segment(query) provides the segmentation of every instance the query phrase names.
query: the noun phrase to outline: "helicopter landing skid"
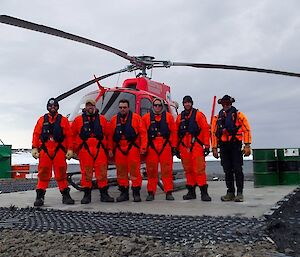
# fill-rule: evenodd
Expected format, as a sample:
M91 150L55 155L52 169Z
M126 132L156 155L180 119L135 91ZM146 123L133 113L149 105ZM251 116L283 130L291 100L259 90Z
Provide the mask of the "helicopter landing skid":
M83 191L83 189L80 184L80 179L77 177L80 177L81 173L80 171L75 171L77 172L68 172L67 174L67 178L69 185L73 186L76 189L80 191ZM113 178L108 178L108 185L111 186L117 186L117 178L115 177L111 177ZM146 172L144 168L142 168L141 171L143 178L143 180L146 180L147 178ZM96 180L93 180L92 183L92 189L98 189L98 186ZM158 186L160 187L163 192L164 190L163 185L161 180L158 181Z
M76 175L80 175L82 173L79 171L75 172L73 172L67 173L67 178L69 185L73 186L76 189L80 191L83 191L83 189L80 184L80 180L76 179ZM111 186L117 186L117 179L115 178L109 178L108 181L108 185ZM98 186L96 180L93 180L92 183L92 189L98 189Z

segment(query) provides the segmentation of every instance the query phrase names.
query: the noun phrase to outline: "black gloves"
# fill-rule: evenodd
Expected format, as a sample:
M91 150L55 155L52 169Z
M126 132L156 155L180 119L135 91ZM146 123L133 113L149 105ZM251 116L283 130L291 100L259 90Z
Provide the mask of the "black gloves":
M172 155L178 157L176 158L181 159L179 150L177 148L173 147L172 148Z
M210 151L210 149L209 148L205 148L204 151L204 156L205 156L209 155Z

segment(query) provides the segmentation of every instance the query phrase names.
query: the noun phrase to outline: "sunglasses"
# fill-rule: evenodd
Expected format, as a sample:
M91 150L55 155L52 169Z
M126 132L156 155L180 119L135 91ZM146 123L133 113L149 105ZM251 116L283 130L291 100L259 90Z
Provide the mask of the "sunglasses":
M127 109L129 107L125 106L127 107L123 106L119 106L119 109Z
M162 104L153 104L154 107L162 107Z
M231 104L231 102L229 101L225 101L220 104L223 106L230 106Z

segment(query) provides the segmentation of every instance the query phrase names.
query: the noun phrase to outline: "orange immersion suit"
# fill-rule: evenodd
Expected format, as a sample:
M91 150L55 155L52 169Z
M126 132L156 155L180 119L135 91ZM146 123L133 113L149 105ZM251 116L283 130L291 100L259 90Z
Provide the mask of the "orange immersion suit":
M207 184L206 171L206 164L204 154L204 147L209 149L210 145L210 141L209 126L206 119L205 115L200 111L193 108L187 117L184 110L179 116L178 114L176 121L178 133L178 147L179 149L183 167L185 172L187 186L193 186L197 185L201 187Z
M95 173L97 184L99 189L106 187L108 184L107 173L108 161L106 153L106 150L110 150L108 144L109 124L104 116L97 112L93 115L88 115L84 113L81 115L76 117L72 124L72 128L74 145L74 150L78 155L80 163L81 175L81 186L84 188L92 188L92 183L93 173Z
M152 110L151 112L144 115L143 118L146 128L148 132L148 145L146 159L146 166L148 181L147 188L148 192L156 192L158 181L158 164L160 164L161 170L161 177L164 187L164 191L167 192L173 191L173 176L172 172L173 168L173 161L172 148L175 148L177 146L177 142L176 125L173 116L165 111L161 114L154 114Z
M53 167L55 178L58 184L59 190L63 190L68 187L67 176L66 149L72 150L72 134L69 123L68 119L57 113L53 118L50 114L46 114L39 118L33 132L32 148L38 148L40 153L39 157L38 172L38 178L37 189L47 190L49 182L52 176L52 167Z
M117 172L117 177L118 185L122 187L129 187L129 174L132 183L132 187L141 187L142 183L142 178L140 170L140 162L141 164L140 152L141 150L145 151L147 146L147 133L143 122L141 117L137 114L130 111L125 118L121 117L120 113L112 117L111 122L111 138L110 142L113 142L113 148L115 152L115 160Z

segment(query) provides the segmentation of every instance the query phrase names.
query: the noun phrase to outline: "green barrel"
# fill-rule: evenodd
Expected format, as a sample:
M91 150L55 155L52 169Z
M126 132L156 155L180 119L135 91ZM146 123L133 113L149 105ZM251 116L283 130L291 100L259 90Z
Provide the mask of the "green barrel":
M298 148L285 148L283 149L278 149L279 172L279 181L281 185L299 185L300 183L300 149Z
M11 145L0 145L0 178L11 178Z
M253 149L253 159L254 181L254 185L255 187L264 186L279 185L279 174L278 170L279 170L277 158L277 150L275 149Z

